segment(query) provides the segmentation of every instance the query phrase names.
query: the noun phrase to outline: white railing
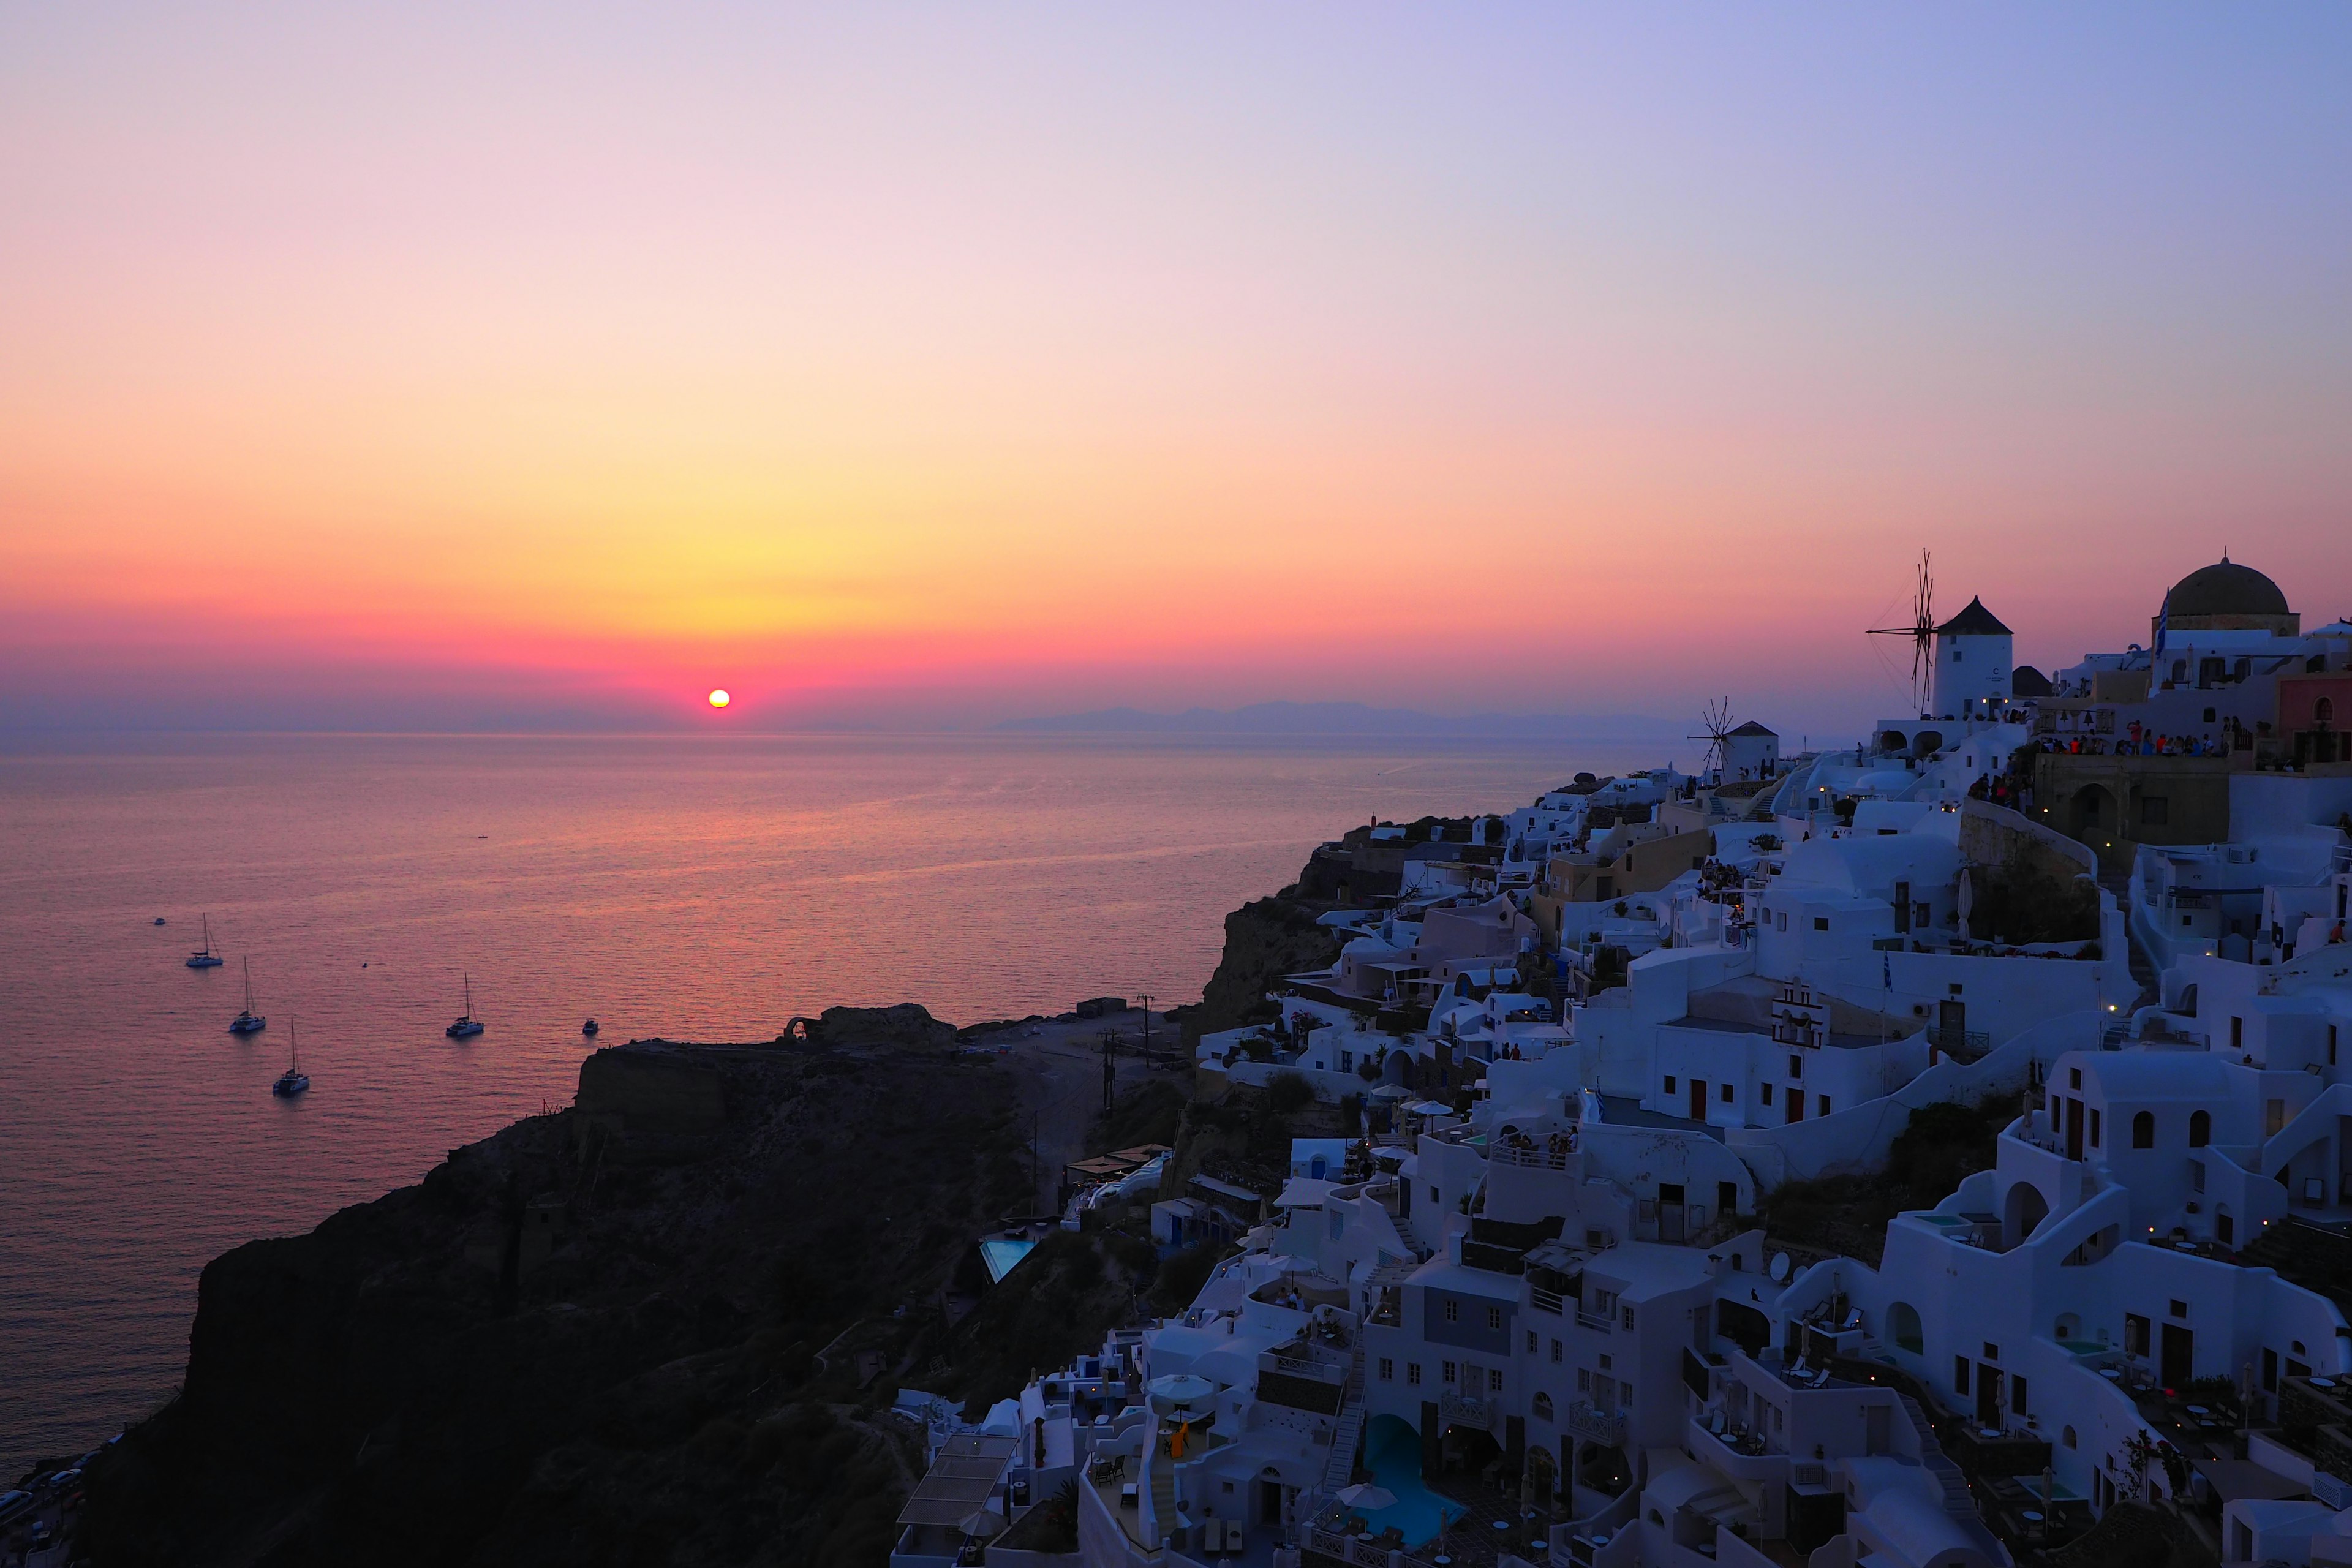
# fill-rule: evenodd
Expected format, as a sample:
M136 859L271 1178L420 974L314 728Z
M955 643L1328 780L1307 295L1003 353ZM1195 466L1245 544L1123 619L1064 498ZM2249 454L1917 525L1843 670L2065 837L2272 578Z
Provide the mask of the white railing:
M1524 1148L1506 1144L1490 1146L1487 1156L1491 1162L1523 1168L1565 1171L1568 1167L1570 1155L1574 1150L1573 1139L1555 1147L1539 1146Z
M1495 1424L1495 1406L1492 1400L1448 1391L1440 1397L1440 1418L1444 1424L1474 1426L1490 1431Z
M1587 1402L1578 1401L1568 1404L1561 1408L1558 1423L1562 1428L1584 1439L1610 1446L1621 1445L1623 1433L1623 1418L1618 1413L1602 1409Z

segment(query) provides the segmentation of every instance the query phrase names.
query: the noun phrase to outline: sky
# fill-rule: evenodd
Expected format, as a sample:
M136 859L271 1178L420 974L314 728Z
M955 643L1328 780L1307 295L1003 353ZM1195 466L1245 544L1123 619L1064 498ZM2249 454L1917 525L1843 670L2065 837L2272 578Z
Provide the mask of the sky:
M1900 653L1863 634L1905 618L1914 563L1931 548L1942 609L1980 594L2043 668L2140 639L2167 584L2222 553L2269 571L2312 619L2352 612L2351 9L2330 5L1643 7L111 5L0 7L0 728L483 730L975 726L1029 713L1342 699L1435 710L1689 714L1714 696L1781 728L1856 729L1905 705Z

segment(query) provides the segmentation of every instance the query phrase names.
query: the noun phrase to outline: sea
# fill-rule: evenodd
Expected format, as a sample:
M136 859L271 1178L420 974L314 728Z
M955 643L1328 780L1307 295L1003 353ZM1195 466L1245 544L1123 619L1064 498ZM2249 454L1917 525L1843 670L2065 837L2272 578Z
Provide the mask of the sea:
M1060 1011L1101 993L1195 1001L1218 958L1224 913L1293 879L1313 846L1363 820L1512 808L1583 768L1608 773L1669 761L1661 743L1153 739L1018 736L529 737L216 735L0 742L0 1487L37 1459L80 1453L168 1400L182 1375L201 1266L248 1238L303 1233L336 1210L416 1180L449 1150L569 1100L588 1051L636 1037L759 1041L829 1005L917 1002L955 1024ZM268 1092L298 1043L312 1089L289 1102ZM262 1033L231 1036L248 979ZM480 1037L445 1038L469 990ZM221 967L187 967L207 928Z

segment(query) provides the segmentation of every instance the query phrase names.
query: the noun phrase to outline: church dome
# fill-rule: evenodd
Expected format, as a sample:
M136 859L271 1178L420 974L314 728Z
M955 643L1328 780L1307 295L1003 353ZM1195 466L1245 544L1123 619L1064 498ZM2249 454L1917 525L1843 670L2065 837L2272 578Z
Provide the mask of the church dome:
M2273 580L2259 571L2226 560L2194 571L2173 586L2168 596L2168 614L2176 623L2185 617L2281 617L2292 614L2285 595Z

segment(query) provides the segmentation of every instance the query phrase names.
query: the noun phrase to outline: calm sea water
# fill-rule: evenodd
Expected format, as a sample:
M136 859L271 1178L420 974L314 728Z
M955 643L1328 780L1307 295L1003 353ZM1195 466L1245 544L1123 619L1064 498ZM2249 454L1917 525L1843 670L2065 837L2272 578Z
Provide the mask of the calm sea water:
M0 755L0 1483L37 1456L83 1447L165 1397L182 1372L197 1269L246 1238L304 1231L337 1208L418 1178L445 1151L571 1097L591 1015L607 1044L637 1037L768 1038L795 1012L912 1000L957 1023L1057 1010L1104 991L1194 1000L1216 961L1225 911L1290 879L1312 845L1375 813L1394 818L1516 805L1580 766L1615 771L1657 760L1651 749L1599 745L1399 749L971 738L562 739L264 737ZM297 1027L312 1093L286 1103L268 1095ZM247 961L266 1033L231 1037ZM446 1040L468 971L483 1037ZM205 912L224 968L185 968Z

